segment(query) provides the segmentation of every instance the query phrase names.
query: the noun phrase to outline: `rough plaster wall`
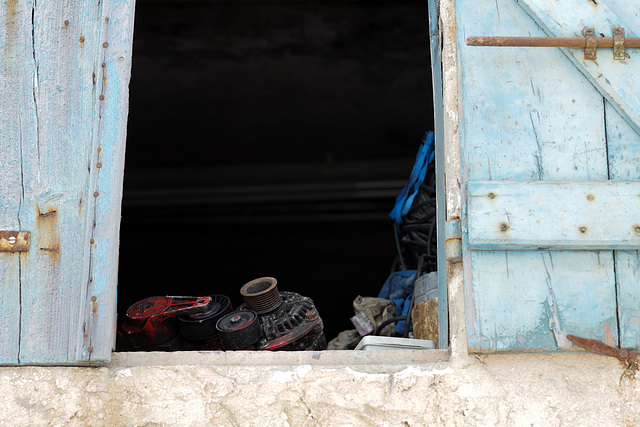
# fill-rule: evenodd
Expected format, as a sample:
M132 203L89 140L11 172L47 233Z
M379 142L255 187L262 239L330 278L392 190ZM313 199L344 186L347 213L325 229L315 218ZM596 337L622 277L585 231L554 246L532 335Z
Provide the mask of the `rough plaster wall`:
M387 366L384 373L364 373L351 368L289 367L213 367L193 366L106 368L5 368L0 371L0 424L5 425L98 425L117 426L183 425L314 426L341 425L408 426L441 425L638 425L637 403L640 393L638 382L626 380L619 386L620 369L614 360L593 355L533 355L495 356L469 358L435 366L407 367L396 372Z
M340 426L363 425L389 426L457 425L640 425L640 386L638 381L626 379L620 382L621 368L616 360L589 354L549 354L473 356L467 354L461 264L449 265L449 290L452 337L451 362L421 365L371 366L194 366L190 365L95 368L0 368L0 425L69 425L148 426L159 425ZM446 114L448 217L459 215L459 157L457 149L457 80L454 29L453 0L441 0L444 41L445 110Z

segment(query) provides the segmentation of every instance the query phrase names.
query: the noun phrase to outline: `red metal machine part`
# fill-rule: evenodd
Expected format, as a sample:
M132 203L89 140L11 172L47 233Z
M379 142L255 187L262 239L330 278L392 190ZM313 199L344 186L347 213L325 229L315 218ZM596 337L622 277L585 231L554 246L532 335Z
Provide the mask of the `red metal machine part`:
M131 348L144 349L161 346L179 336L180 330L177 321L178 316L201 313L206 312L211 302L211 297L207 296L195 297L151 297L138 302L129 308L126 315L126 319L121 328L121 336Z

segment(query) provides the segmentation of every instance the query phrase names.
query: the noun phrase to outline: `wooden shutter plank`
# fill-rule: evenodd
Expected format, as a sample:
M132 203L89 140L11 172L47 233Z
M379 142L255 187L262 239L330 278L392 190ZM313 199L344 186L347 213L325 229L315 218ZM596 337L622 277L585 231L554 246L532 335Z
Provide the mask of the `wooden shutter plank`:
M96 3L85 0L79 2L11 2L0 6L0 19L6 30L0 32L0 68L0 101L2 126L0 148L3 158L0 164L0 225L3 229L32 231L30 252L19 254L0 253L0 335L4 338L0 351L0 364L80 364L108 361L114 343L118 241L133 26L133 0L110 0Z
M608 176L603 98L558 49L487 48L468 47L464 44L468 35L546 36L536 23L512 0L489 2L458 0L457 7L460 66L460 138L464 180L606 180ZM468 234L464 234L465 292L468 337L470 351L533 349L552 349L566 345L566 334L570 332L603 340L608 327L617 338L612 252L489 252L468 250ZM571 309L577 284L579 292L591 293L600 300L598 307L603 308L591 317L585 315L586 309ZM549 328L556 321L550 303L554 298L559 309L557 327ZM512 297L501 300L497 296L509 292ZM468 206L463 206L463 226L466 219ZM585 274L583 265L588 265L590 272ZM562 266L570 266L565 274ZM579 301L590 300L584 295Z
M618 110L636 132L640 134L640 82L633 75L640 65L640 60L633 52L626 61L615 61L610 49L598 49L597 61L584 60L584 52L578 49L562 49L567 57L614 107ZM519 0L518 2L523 8L549 36L581 36L581 32L584 27L593 27L597 33L604 33L610 36L612 27L621 26L625 28L627 37L637 37L638 28L634 25L627 25L624 19L634 20L632 15L619 15L604 1L593 2L583 1L558 2L557 0ZM533 55L537 55L538 48L529 51Z
M23 160L26 204L21 216L22 223L32 232L32 247L29 253L29 259L23 269L22 288L22 317L20 364L50 364L76 363L81 360L75 357L76 336L84 334L77 326L79 314L84 304L82 292L87 277L82 274L87 261L88 243L85 238L89 224L87 212L91 197L88 185L91 172L91 143L93 136L93 113L96 106L96 86L92 75L98 75L100 67L98 55L102 48L98 30L100 25L101 9L97 2L85 1L72 3L40 2L33 4L33 49L32 58L38 69L33 81L32 97L35 101L37 112L37 135L25 148Z
M621 347L640 348L640 285L640 263L638 251L615 251L620 339ZM619 180L640 180L640 137L607 101L606 117L607 135L609 151L610 179ZM620 16L624 19L625 23L637 33L640 29L640 11L636 3L623 0L607 0L607 4ZM637 50L629 52L631 56L637 56Z
M473 251L470 256L475 294L465 292L469 346L471 352L482 351L554 350L558 348L570 348L571 344L566 338L567 333L604 340L605 330L610 330L617 341L615 293L612 252L541 252L521 251L515 252Z
M25 230L26 225L21 223L20 213L24 205L24 199L22 158L23 152L34 138L36 129L33 125L36 117L33 96L33 79L35 72L35 65L33 61L31 35L31 8L27 2L1 2L0 7L0 22L2 26L0 33L0 127L0 208L0 229L9 230ZM15 364L19 362L21 269L24 265L29 255L14 253L0 253L0 335L2 342L0 349L0 364Z
M469 248L475 250L510 250L563 249L584 250L631 249L640 248L640 182L610 181L524 181L520 182L508 181L476 181L468 183L468 194L469 214L468 218Z
M496 3L489 2L463 3L459 9L459 34L461 58L461 140L463 163L469 180L490 180L607 179L606 148L602 97L558 49L487 48L466 46L462 42L467 36L488 34L545 36L544 32L511 0L501 0ZM482 19L464 18L467 8Z
M132 44L134 25L134 0L112 0L105 3L102 18L101 41L108 43L108 48L102 48L101 61L105 66L101 71L99 79L102 83L97 100L99 107L95 113L92 164L95 172L91 177L90 193L99 195L93 199L89 209L90 222L94 224L87 239L93 242L89 256L86 293L84 297L85 305L80 317L78 326L88 330L89 334L79 335L83 346L77 344L75 348L78 353L76 358L94 361L108 361L115 346L115 327L119 237L128 109L130 73L132 61ZM98 169L94 167L99 163L103 166ZM91 353L86 352L88 348L92 349Z

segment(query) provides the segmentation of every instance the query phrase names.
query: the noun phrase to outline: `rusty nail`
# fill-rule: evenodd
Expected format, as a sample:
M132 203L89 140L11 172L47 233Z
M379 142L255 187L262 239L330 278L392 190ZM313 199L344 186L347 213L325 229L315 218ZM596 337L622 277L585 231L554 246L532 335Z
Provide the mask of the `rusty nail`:
M79 42L82 43L86 42L85 41L85 37L84 36L80 36L79 38Z
M308 321L312 321L316 319L317 318L317 314L315 311L311 310L305 313L305 320Z
M93 282L93 278L91 276L89 279L90 284L91 283Z
M108 42L104 42L103 44L103 48L107 48L109 45L109 43Z
M102 149L100 148L102 147L98 147L97 149L97 153L100 153Z
M99 192L97 191L93 193L94 197L98 197L99 196Z
M65 27L66 27L70 24L69 20L65 20L64 23Z
M640 225L635 225L633 228L636 233L640 233Z
M91 353L95 350L94 349L93 346L89 346L88 348L88 352Z
M105 20L106 23L110 22L109 21L109 17L106 17Z
M103 67L101 68L106 68L106 63L103 62L101 66Z
M579 227L579 229L580 233L585 234L587 231L587 227L583 226Z
M95 240L94 242L94 238L91 238L90 240L90 244L94 244Z
M98 162L96 166L98 169L102 167L102 163L100 162Z
M97 297L96 296L92 296L91 299L92 303L93 302L97 301Z
M595 198L592 194L588 194L586 198L587 198L588 201L593 201Z
M505 223L501 223L500 226L500 230L501 232L505 232L509 229L509 225Z
M103 95L99 95L99 99L102 100L106 99L105 98L105 96Z
M488 196L490 199L494 199L496 196L497 195L492 192L491 191L488 195Z

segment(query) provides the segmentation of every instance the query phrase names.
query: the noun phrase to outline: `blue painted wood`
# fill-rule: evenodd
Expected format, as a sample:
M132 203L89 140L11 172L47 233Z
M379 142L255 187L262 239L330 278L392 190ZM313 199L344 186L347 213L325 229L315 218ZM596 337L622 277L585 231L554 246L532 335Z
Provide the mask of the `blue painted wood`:
M467 47L465 37L487 35L524 36L545 36L546 32L514 1L476 2L469 0L458 0L456 4L460 67L460 131L462 174L463 181L510 181L607 180L609 176L607 160L607 136L604 122L605 106L602 96L560 49L490 48ZM471 230L469 220L471 205L464 203L463 208L463 230L465 297L470 351L553 350L570 347L565 335L570 333L609 341L617 338L615 277L612 252L556 251L487 252L470 249ZM463 186L463 198L468 199L469 189ZM571 8L573 1L558 3Z
M2 133L2 156L8 156L11 167L0 169L3 180L9 180L18 191L7 202L7 212L13 212L14 221L0 217L2 229L19 227L32 233L31 250L27 253L5 256L0 262L0 270L12 276L2 285L11 292L10 298L0 300L0 310L10 310L12 328L7 337L20 346L2 357L1 364L64 364L97 363L109 360L113 342L115 323L115 298L117 271L117 241L120 213L120 206L133 21L133 1L108 0L101 2L7 2L0 17L14 32L7 38L20 41L19 45L1 43L0 50L14 69L0 76L3 103L2 120L17 122L8 134ZM18 269L3 267L14 258L18 260Z
M559 2L555 0L519 0L519 4L523 7L548 36L581 36L583 27L593 27L597 33L605 33L611 37L611 27L624 27L626 37L636 37L640 32L640 28L636 26L632 15L627 14L625 7L605 1L581 1ZM576 49L562 49L566 56L625 119L636 132L640 132L640 82L629 75L640 66L640 59L634 53L624 61L614 61L611 49L601 49L597 55L597 61L584 60L584 52Z
M472 181L467 184L468 218L468 248L474 250L502 250L571 249L575 250L640 249L640 181Z
M0 164L0 228L10 230L21 230L20 212L24 198L21 184L22 178L22 146L34 136L34 128L30 125L36 113L31 106L22 102L22 95L31 91L33 62L30 34L26 30L32 27L29 5L24 2L1 2L0 7L0 21L4 24L0 33L0 112L0 153L2 157ZM2 342L0 349L0 364L14 364L18 362L20 327L20 270L25 256L17 253L0 253L0 335Z
M446 222L444 148L444 117L442 85L442 67L440 53L441 46L437 4L436 0L428 0L428 6L431 64L434 105L435 148L436 152L435 162L436 174L437 223L438 269L438 304L439 348L447 348L449 344L448 311L447 268L445 249L445 231Z
M573 345L565 338L568 334L604 340L606 335L611 334L617 342L617 328L612 252L589 252L578 255L573 252L520 251L512 252L473 251L470 256L473 273L473 304L467 306L467 322L469 345L471 351L544 350L570 349Z
M621 347L640 348L640 285L640 263L638 251L616 251L615 256L618 299L618 309ZM640 136L616 110L607 101L605 113L609 151L610 178L617 180L640 180ZM623 18L626 26L640 33L640 11L635 3L621 0L608 0L609 5L616 13ZM629 52L631 56L637 56L637 49Z

